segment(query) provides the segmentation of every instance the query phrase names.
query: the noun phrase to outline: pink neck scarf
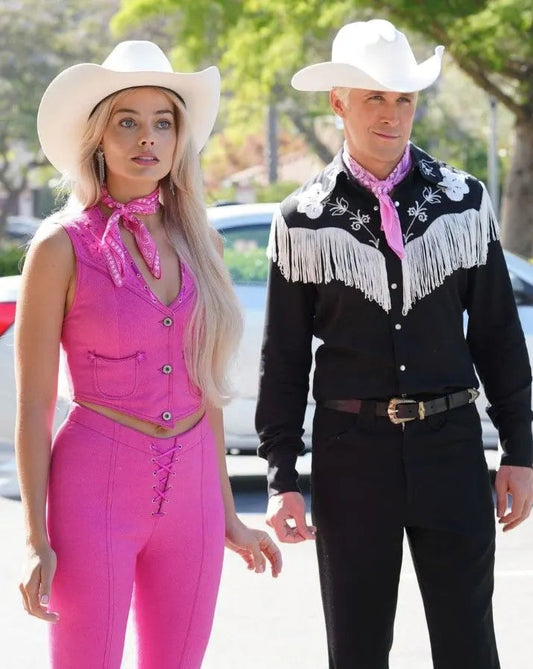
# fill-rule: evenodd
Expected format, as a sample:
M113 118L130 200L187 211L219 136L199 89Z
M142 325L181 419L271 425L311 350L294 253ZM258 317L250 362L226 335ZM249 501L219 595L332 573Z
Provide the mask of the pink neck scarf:
M125 229L132 233L139 251L153 276L158 279L161 277L160 259L155 242L145 225L135 214L153 214L159 209L159 189L144 197L138 198L124 204L113 199L103 184L101 202L110 208L114 210L109 217L100 244L100 249L107 263L113 282L119 287L123 285L126 263L126 259L118 225L120 218Z
M343 154L343 160L354 178L363 186L371 191L379 201L381 220L381 228L384 232L387 243L400 259L405 258L405 252L400 221L396 208L389 195L393 188L404 179L411 169L412 163L409 146L406 146L403 156L392 172L384 180L380 180L354 160L349 154L345 143Z

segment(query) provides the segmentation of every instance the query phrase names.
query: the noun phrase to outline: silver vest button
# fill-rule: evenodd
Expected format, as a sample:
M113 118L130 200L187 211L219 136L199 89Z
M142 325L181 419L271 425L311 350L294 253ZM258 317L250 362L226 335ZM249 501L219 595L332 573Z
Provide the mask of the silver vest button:
M170 317L165 317L162 322L164 326L169 327L173 325L173 319Z
M172 366L169 364L167 364L162 367L162 372L165 374L170 374L172 371Z
M170 421L172 417L172 416L171 412L167 411L166 411L162 413L162 416L163 420L168 421Z

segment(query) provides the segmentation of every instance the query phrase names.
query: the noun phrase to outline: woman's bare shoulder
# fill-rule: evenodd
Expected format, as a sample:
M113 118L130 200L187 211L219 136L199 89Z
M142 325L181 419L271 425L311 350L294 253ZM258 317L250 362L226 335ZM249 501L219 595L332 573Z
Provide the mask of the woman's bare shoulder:
M45 220L41 225L29 245L26 262L36 263L41 267L49 266L57 270L61 267L68 271L74 267L74 252L69 236L63 227L57 223Z

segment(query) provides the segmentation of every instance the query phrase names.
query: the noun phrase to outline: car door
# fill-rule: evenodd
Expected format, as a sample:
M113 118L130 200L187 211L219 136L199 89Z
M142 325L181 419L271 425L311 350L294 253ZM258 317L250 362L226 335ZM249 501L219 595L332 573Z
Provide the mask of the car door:
M244 318L244 332L238 354L231 371L231 378L237 395L224 410L224 418L228 451L255 452L258 442L254 424L259 378L259 367L265 312L268 263L266 252L270 229L271 216L265 215L263 220L240 221L236 224L220 222L218 229L224 239L224 258L231 275L237 296L243 308ZM313 401L310 395L304 424L306 445L310 445L313 407Z

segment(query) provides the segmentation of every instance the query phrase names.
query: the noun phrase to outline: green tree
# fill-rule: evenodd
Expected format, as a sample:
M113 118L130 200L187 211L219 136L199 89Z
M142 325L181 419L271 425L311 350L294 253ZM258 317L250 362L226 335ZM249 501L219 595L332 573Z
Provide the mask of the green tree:
M75 56L86 56L89 50L83 48L82 31L79 26L82 2L52 3L42 0L4 0L0 14L0 31L2 38L0 49L0 188L5 196L0 211L0 233L3 228L7 215L16 212L19 194L27 187L30 172L47 164L39 149L35 120L39 100L48 83L62 67L75 61ZM91 43L86 39L87 46Z
M36 117L39 101L48 83L64 68L79 62L102 62L117 39L108 30L109 21L119 7L119 0L65 0L54 2L47 0L3 0L0 15L0 33L2 37L0 44L0 237L3 233L7 214L16 213L19 195L27 187L29 178L35 175L35 170L48 165L39 148L36 126ZM164 48L169 42L167 31L159 22L152 21L147 27L134 31L129 31L128 36L143 39L156 39ZM53 172L50 167L42 173L44 181L52 176Z
M197 0L193 3L182 0L122 0L122 9L114 20L114 28L119 31L153 14L166 15L175 21L180 46L176 51L177 62L187 65L218 61L224 74L225 91L230 100L233 123L242 114L249 125L252 121L251 109L255 109L257 119L262 118L266 104L275 102L305 136L312 149L326 161L330 153L314 132L314 117L326 112L325 95L296 95L287 88L292 74L304 64L329 59L331 40L337 29L346 22L378 15L391 18L399 27L420 33L432 42L445 45L457 64L479 86L499 101L514 117L514 149L506 182L503 203L503 226L504 242L509 249L531 256L533 249L533 227L524 212L533 211L533 45L533 5L530 0L434 0L427 2L408 0ZM475 103L472 97L463 101L463 114Z

